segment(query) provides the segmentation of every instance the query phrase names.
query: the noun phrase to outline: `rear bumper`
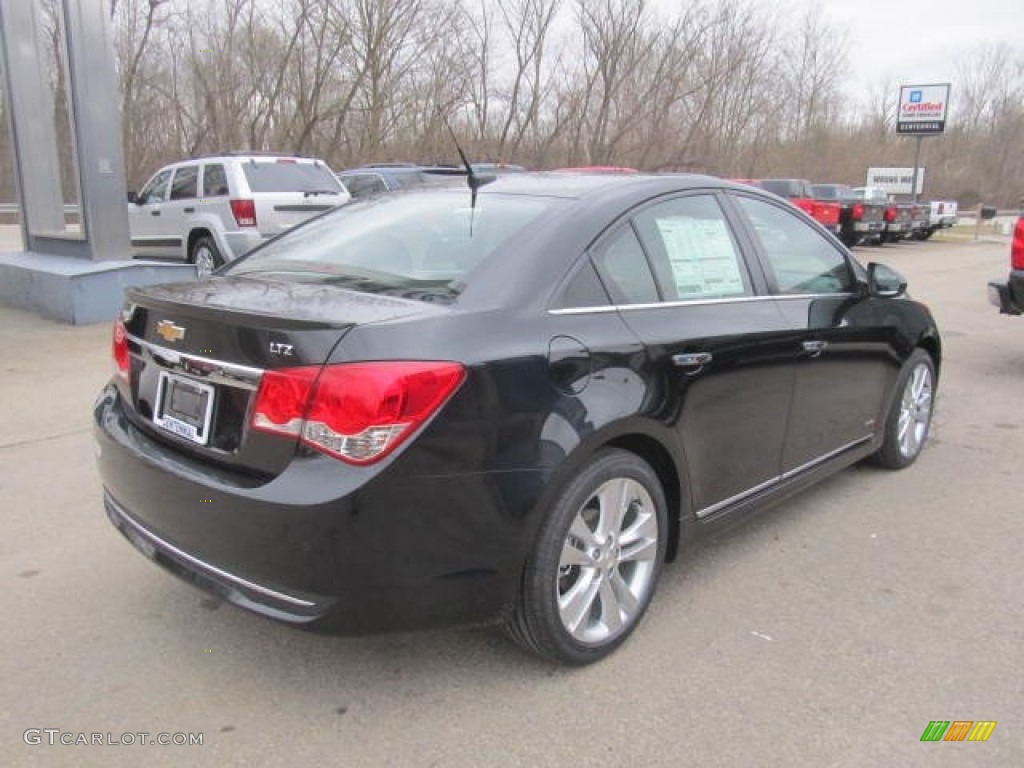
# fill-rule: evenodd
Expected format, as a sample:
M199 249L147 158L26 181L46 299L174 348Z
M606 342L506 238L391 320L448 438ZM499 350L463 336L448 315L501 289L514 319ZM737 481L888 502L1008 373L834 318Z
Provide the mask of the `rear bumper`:
M885 230L885 223L881 221L873 222L855 222L853 226L853 230L858 233L863 233L867 234L874 233L879 233Z
M988 285L988 294L989 302L998 308L1002 314L1013 315L1021 315L1024 311L1024 271L1013 270L1007 280L990 281Z
M223 233L224 242L228 252L224 254L226 260L231 261L243 255L249 251L265 242L270 238L261 234L260 232L252 230L241 230L239 231L231 231Z
M104 491L104 504L109 520L139 552L184 580L231 603L277 619L299 624L314 621L327 615L335 600L306 593L300 595L292 594L255 583L204 561L171 544L150 530Z
M94 407L94 431L107 515L114 526L144 555L184 580L231 603L275 619L310 628L348 634L483 622L498 616L515 597L529 533L524 512L508 499L528 486L541 487L547 479L542 471L418 476L400 465L413 451L401 454L383 468L353 468L322 455L297 456L283 473L263 484L231 476L183 456L134 426L125 415L115 388L106 388Z

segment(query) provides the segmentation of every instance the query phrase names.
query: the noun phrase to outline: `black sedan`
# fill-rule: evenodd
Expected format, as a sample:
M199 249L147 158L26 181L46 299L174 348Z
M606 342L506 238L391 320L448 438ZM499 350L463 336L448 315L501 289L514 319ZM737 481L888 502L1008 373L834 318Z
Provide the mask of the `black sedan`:
M130 290L113 334L114 377L96 402L94 416L106 511L111 521L140 551L183 578L237 605L292 624L338 632L363 632L495 620L528 651L580 665L607 656L631 634L651 600L663 564L707 532L865 458L895 469L915 462L928 434L941 354L939 333L927 308L907 297L901 276L881 265L861 266L844 247L801 212L761 191L701 176L520 174L501 177L478 190L432 188L353 203L314 219L199 282Z

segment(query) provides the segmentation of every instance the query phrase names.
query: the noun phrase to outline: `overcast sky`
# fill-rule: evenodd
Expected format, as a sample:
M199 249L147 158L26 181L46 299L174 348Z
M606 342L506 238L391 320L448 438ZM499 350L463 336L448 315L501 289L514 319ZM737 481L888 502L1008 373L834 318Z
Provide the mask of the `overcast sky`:
M955 107L957 62L978 46L1007 42L1024 54L1024 0L982 0L975 2L960 0L815 0L824 18L837 28L848 30L851 77L846 81L850 95L859 99L890 77L895 85L952 82L951 102Z

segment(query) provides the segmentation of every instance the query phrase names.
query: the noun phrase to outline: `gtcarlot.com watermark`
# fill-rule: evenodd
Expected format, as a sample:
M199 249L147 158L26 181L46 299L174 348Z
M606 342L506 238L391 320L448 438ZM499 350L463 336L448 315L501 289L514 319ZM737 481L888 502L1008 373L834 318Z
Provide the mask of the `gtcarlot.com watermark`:
M74 746L203 746L204 733L164 732L125 732L118 734L111 732L81 732L67 731L57 728L29 728L24 731L22 736L24 743L29 745Z

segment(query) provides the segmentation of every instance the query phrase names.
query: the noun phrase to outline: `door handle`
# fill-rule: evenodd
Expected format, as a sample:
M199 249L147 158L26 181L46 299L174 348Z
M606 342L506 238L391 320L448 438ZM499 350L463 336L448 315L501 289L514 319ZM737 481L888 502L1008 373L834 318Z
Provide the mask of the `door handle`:
M819 340L810 340L802 342L803 350L812 358L819 357L828 346L828 342Z
M672 356L672 361L674 365L683 369L687 375L695 375L701 372L705 366L711 362L714 356L709 352L701 352L697 353L691 353L677 354Z
M191 207L185 207L183 210L184 213L193 213L195 212L195 208L190 206Z
M151 211L151 216L159 216L161 215L161 211L157 209Z

